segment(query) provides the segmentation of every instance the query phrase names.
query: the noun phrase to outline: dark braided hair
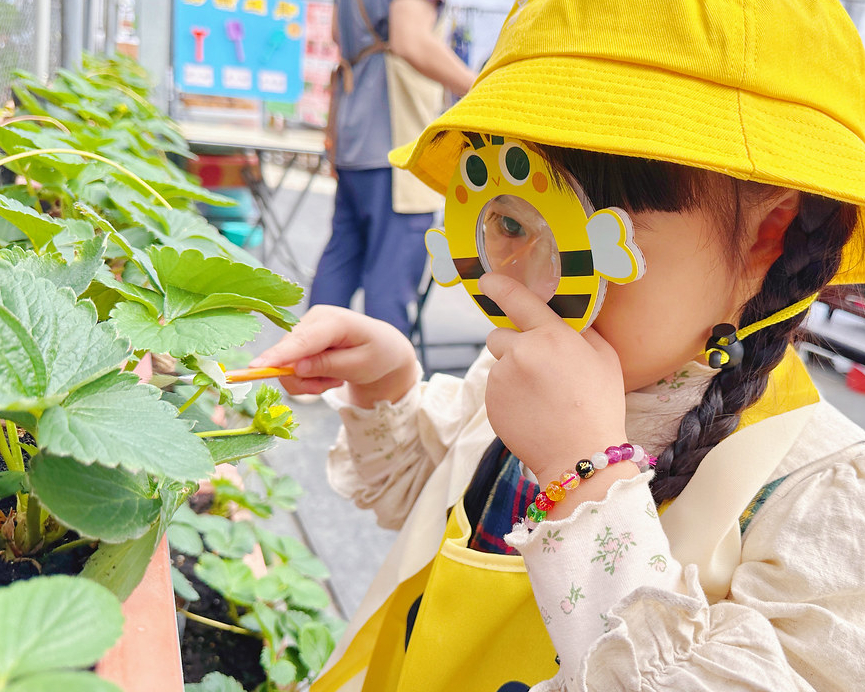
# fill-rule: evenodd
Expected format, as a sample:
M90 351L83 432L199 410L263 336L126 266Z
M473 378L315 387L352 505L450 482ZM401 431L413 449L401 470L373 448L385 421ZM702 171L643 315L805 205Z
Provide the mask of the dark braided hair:
M633 213L648 211L679 212L701 208L714 215L719 227L729 233L732 248L737 248L741 263L745 212L776 197L784 190L764 184L741 181L716 173L669 163L547 146L537 146L561 185L567 172L578 181L596 208L619 206ZM739 367L720 371L713 377L700 403L682 417L676 439L659 456L651 489L656 503L679 496L707 453L737 427L741 413L764 393L769 374L780 362L805 314L801 313L791 319L760 329L744 340L745 354ZM786 231L781 255L770 267L759 292L746 303L740 317L740 326L754 323L822 289L839 269L842 249L852 233L857 214L856 206L803 192L799 212Z

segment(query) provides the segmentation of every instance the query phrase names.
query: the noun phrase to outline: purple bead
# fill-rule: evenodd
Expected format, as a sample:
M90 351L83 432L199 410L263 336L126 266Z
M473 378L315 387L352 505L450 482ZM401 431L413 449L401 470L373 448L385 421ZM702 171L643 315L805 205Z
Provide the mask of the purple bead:
M615 446L611 446L606 449L605 453L609 459L610 464L614 464L620 462L622 459L622 453L620 448Z
M647 459L647 454L644 449L639 445L633 445L634 452L632 457L632 461L640 465L643 461Z
M621 458L624 462L624 460L630 460L634 455L634 448L630 443L625 443L619 446L621 453Z

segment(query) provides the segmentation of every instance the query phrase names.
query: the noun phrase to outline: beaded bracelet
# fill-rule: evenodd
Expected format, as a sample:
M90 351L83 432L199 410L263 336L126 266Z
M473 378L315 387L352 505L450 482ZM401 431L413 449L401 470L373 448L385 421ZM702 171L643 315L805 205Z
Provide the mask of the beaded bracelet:
M590 478L596 471L621 461L630 461L636 464L642 472L654 467L657 458L648 454L641 446L625 443L621 445L608 447L604 452L597 452L589 459L582 459L577 462L573 471L567 470L562 473L558 481L552 481L536 496L535 500L527 509L526 519L528 523L536 525L543 521L556 502L561 501L566 495L566 490L572 490L578 487L581 481Z

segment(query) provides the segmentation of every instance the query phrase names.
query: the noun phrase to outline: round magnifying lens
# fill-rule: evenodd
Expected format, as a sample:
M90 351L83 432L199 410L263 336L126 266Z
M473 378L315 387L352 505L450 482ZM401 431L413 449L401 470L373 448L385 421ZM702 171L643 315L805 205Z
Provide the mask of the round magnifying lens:
M477 222L476 239L480 260L485 271L504 274L521 282L546 302L553 298L561 277L561 261L557 244L549 225L541 213L531 204L522 198L511 195L501 195L490 200L482 209Z

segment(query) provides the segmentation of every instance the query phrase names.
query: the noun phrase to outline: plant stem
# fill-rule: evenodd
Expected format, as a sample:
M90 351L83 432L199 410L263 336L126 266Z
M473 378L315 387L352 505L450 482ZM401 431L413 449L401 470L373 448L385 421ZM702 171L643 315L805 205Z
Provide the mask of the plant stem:
M10 420L6 420L7 442L8 446L4 451L9 451L9 459L7 459L7 467L13 471L25 472L23 457L19 443L17 427L14 422Z
M80 538L61 545L51 550L50 554L60 553L72 550L76 548L94 543L94 539L88 538Z
M36 548L42 539L41 504L36 496L31 493L28 496L28 502L26 516L27 544L27 548L25 552L29 552Z
M257 429L252 425L242 428L223 430L205 431L194 433L198 436L202 438L236 436L255 433Z
M69 135L70 131L61 121L49 116L31 115L22 115L18 116L14 116L3 121L2 125L0 127L5 127L16 122L30 121L45 122L52 124L65 133Z
M33 150L12 155L0 159L0 167L6 166L9 163L19 160L35 156L53 154L66 154L77 155L86 158L91 158L107 164L115 168L131 178L151 194L162 204L168 209L172 209L171 205L151 186L139 177L124 167L101 155L76 149L66 148L47 148Z
M178 612L182 614L191 620L203 624L219 629L248 636L257 636L257 633L241 627L228 624L202 616L192 613L185 609L178 609Z
M208 389L208 385L203 385L183 404L178 408L178 413L181 414L185 411Z

